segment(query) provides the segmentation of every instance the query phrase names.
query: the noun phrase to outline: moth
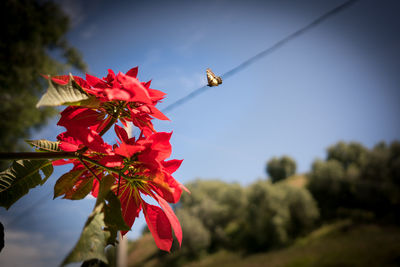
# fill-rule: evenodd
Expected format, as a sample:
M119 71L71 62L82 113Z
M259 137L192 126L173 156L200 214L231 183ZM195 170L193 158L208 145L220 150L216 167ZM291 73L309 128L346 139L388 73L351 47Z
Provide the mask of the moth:
M210 87L217 86L220 84L222 84L222 80L221 77L215 75L211 70L212 69L207 68L206 71L207 78L208 82L208 86Z

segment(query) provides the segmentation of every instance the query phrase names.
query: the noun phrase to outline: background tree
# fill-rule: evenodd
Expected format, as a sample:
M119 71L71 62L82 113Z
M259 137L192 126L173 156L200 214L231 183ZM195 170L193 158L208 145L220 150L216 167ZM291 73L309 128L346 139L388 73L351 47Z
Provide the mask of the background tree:
M327 150L327 160L336 160L342 164L346 170L350 165L361 167L364 165L367 156L368 150L364 146L359 143L355 142L351 142L347 144L343 142L338 142L336 145L330 146Z
M310 231L319 217L317 205L315 201L307 190L303 188L297 188L281 183L273 185L266 181L259 181L247 187L246 195L247 204L244 210L243 219L243 225L241 231L241 241L243 247L248 251L252 252L263 251L283 246L294 240L297 237Z
M0 13L5 25L2 30L0 46L0 100L2 104L0 108L0 151L14 151L18 149L22 149L20 140L28 137L31 129L39 127L46 124L46 119L55 114L55 110L50 108L38 109L35 106L38 101L38 97L43 93L46 84L41 74L57 74L72 66L83 72L86 68L78 51L69 45L64 36L69 29L69 19L59 6L52 2L36 0L5 0L0 2ZM56 60L50 55L58 55Z
M199 219L202 224L210 233L210 241L208 251L214 251L220 248L228 248L234 246L234 236L241 230L237 220L243 216L243 208L245 204L244 193L243 189L239 184L235 183L231 184L215 180L204 181L200 180L195 181L187 185L192 194L183 194L179 204L179 209L183 209L189 214Z
M284 179L296 173L296 163L291 157L287 156L284 156L280 158L275 157L268 161L266 170L268 175L269 175L273 183Z
M397 212L400 207L400 142L394 142L389 146L382 142L378 144L370 150L357 143L347 143L340 142L335 145L328 148L327 161L318 160L314 162L309 177L308 187L314 197L317 201L321 212L321 216L323 220L330 220L339 217L352 217L356 219L370 219L374 218L391 222L400 222L400 217Z

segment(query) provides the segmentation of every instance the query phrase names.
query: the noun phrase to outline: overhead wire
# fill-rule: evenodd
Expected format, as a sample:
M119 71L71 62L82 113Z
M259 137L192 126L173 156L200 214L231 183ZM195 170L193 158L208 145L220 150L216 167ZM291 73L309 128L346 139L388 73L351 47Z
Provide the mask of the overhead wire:
M304 34L326 20L343 11L351 6L359 0L348 0L320 16L305 26L290 34L275 43L271 46L252 57L243 62L220 76L224 80L228 78L252 64L264 57L274 52L289 42L298 37ZM205 85L193 91L187 95L181 98L164 108L161 112L167 113L186 102L211 88L211 87Z

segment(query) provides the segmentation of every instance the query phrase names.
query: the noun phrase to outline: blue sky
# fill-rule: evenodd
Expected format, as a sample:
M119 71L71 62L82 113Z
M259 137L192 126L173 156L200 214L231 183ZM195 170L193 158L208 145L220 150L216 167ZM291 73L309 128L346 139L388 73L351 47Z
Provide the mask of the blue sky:
M265 162L273 156L289 155L296 160L299 172L307 172L317 156L323 158L327 147L339 141L358 141L370 148L379 141L390 142L400 138L399 116L400 112L400 77L398 73L400 66L400 4L394 0L383 1L364 0L359 2L268 56L263 58L224 81L222 85L209 90L167 114L172 121L154 123L159 131L172 131L173 158L184 159L183 166L174 174L177 180L186 183L198 178L216 178L245 185L265 177ZM91 74L101 77L105 76L108 68L124 72L139 65L139 79L143 81L152 79L152 88L161 90L169 94L159 108L165 107L206 83L205 69L209 67L218 75L227 72L344 1L294 1L75 1L59 1L72 18L72 28L67 37L70 42L82 52ZM48 248L58 252L46 256L31 256L19 259L42 265L41 261L58 263L77 240L82 226L94 203L89 199L78 202L63 200L51 200L51 190L56 178L69 168L58 169L45 187L36 189L7 212L1 210L0 215L5 226L14 236L29 235L39 243L54 244ZM53 140L62 129L56 128L54 122L34 136ZM26 207L46 195L50 196L35 211L20 216ZM10 263L12 249L0 254L0 262ZM144 220L140 220L129 237L138 237ZM9 241L18 248L24 247L16 241ZM115 137L106 139L112 143Z

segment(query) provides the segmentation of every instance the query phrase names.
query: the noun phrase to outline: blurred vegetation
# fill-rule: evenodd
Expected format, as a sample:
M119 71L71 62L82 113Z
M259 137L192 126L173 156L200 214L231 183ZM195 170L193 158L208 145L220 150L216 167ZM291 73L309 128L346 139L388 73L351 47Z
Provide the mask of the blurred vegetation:
M6 23L1 35L0 50L0 129L0 151L7 152L18 150L23 148L20 141L28 137L32 127L37 128L46 124L46 119L55 114L55 110L50 108L37 109L35 105L46 87L46 83L41 74L59 74L71 66L84 71L86 66L77 50L69 45L65 37L69 27L69 19L59 6L53 2L37 0L2 0L0 4L0 13L2 18Z
M309 179L308 188L318 203L321 213L321 220L330 220L339 218L352 216L362 219L371 220L373 219L391 223L400 223L400 182L400 142L393 142L390 146L384 143L380 143L370 150L357 143L352 143L346 144L341 142L329 148L326 161L319 160L315 161L309 174Z
M357 267L374 266L378 267L387 266L399 266L400 262L400 247L398 243L400 239L400 228L392 226L385 227L375 224L355 224L348 221L338 221L338 222L320 227L308 235L307 237L298 239L295 243L288 247L266 253L260 253L244 256L230 251L222 250L198 261L185 264L188 267L211 267L215 266L228 267L261 267L265 266L272 267L317 267L350 266Z
M275 157L268 161L266 170L270 177L273 183L284 179L296 173L296 163L293 159L288 156L284 156L280 158Z
M348 143L340 142L327 149L326 160L315 160L310 171L307 175L295 174L296 163L290 157L274 158L268 162L281 176L277 179L268 171L271 179L257 181L247 186L215 180L197 180L187 185L192 194L183 194L180 202L174 208L184 230L182 249L175 242L172 254L158 251L149 233L145 233L144 238L131 244L132 252L130 256L132 266L265 266L268 261L268 266L398 266L400 262L400 250L398 244L400 237L399 219L400 201L400 142L394 142L389 145L381 142L371 149L354 142Z

